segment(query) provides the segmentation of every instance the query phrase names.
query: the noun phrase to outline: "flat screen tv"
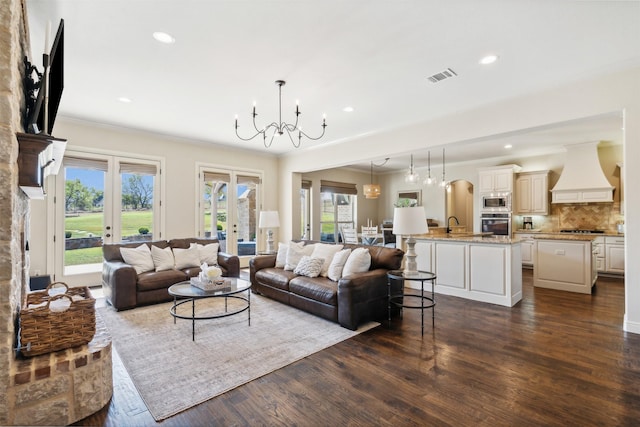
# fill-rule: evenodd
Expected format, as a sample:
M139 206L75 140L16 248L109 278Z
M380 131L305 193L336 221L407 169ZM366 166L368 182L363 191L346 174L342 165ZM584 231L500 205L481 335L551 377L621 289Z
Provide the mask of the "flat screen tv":
M51 136L64 86L64 20L61 18L60 23L49 54L49 83L46 89L49 95L48 100L48 122L45 130L45 110L44 106L45 102L44 73L41 79L38 93L32 108L28 109L27 114L28 114L26 127L27 133L45 133Z

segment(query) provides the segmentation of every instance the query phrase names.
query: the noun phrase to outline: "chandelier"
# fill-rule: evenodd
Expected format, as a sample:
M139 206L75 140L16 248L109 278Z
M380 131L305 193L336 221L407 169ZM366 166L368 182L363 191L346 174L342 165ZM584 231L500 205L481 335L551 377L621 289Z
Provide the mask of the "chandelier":
M376 199L380 196L381 192L381 188L379 184L373 184L373 168L374 164L371 160L370 171L370 184L363 185L363 191L366 199ZM384 166L388 162L389 158L386 158L383 163L374 166Z
M294 124L287 123L282 120L282 87L287 83L283 80L278 80L274 82L278 85L279 99L279 117L278 122L273 122L259 130L256 124L256 107L254 102L252 115L254 128L256 132L252 137L244 138L238 134L238 116L235 117L235 131L238 138L244 141L248 141L254 139L257 135L262 135L264 146L269 149L276 134L282 135L286 132L295 148L300 148L302 135L311 140L317 140L323 137L326 127L325 117L323 114L322 133L317 137L311 137L302 131L302 127L298 127L298 120L301 113L297 101L295 113L296 118ZM292 135L292 132L297 132L297 144ZM268 144L267 142L267 134L272 130Z
M410 183L414 183L418 182L419 178L419 173L415 172L413 160L413 156L411 153L411 158L410 167L406 174L405 175L405 182Z

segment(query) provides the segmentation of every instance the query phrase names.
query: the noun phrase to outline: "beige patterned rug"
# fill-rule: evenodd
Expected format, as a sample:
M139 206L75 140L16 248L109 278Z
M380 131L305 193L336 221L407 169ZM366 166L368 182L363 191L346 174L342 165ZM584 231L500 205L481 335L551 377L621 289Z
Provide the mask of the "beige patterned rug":
M247 312L220 319L195 321L195 342L191 339L191 321L178 319L175 325L169 310L171 303L161 304L117 312L110 306L98 308L111 333L114 345L135 385L153 417L159 421L310 355L379 325L374 322L361 326L358 331L351 331L336 324L261 296L251 294L251 323L249 327ZM196 311L202 313L223 310L222 299L197 300ZM191 304L184 304L185 309L191 310Z

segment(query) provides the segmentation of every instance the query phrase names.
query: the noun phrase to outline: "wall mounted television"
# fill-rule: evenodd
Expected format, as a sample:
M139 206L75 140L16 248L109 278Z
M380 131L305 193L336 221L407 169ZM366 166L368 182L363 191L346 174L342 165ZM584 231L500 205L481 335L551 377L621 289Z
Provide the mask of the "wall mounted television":
M39 89L36 98L30 100L27 94L26 129L27 133L44 133L51 136L64 87L64 20L61 18L49 55L49 83L47 88L44 88L44 73L40 76ZM45 129L45 90L48 91L48 114L47 129ZM31 71L27 69L27 74Z

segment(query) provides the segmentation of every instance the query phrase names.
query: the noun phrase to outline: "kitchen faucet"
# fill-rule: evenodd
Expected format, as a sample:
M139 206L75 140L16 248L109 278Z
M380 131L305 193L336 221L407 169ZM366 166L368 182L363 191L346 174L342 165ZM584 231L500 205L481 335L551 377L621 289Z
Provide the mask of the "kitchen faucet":
M446 232L449 233L451 232L450 224L450 220L453 218L455 221L456 225L460 225L459 220L454 216L449 216L447 220L447 227Z

